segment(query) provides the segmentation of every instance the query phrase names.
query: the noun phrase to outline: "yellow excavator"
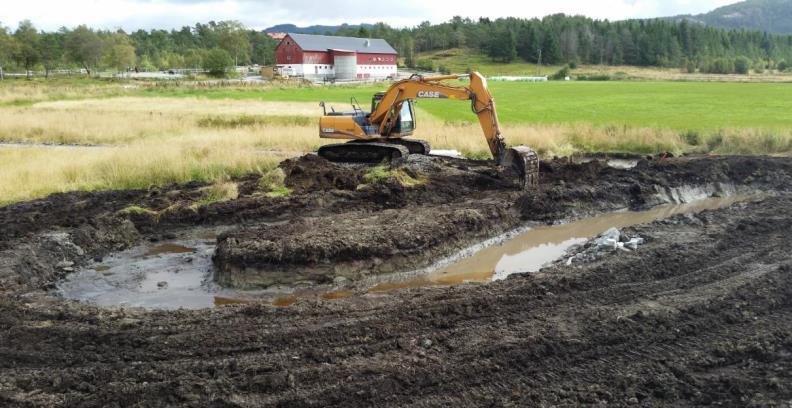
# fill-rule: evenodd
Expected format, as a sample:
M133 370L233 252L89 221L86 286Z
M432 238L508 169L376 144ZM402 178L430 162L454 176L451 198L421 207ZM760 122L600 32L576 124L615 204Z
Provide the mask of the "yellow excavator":
M416 128L414 101L418 99L443 99L471 101L472 111L477 115L485 137L497 165L512 168L519 174L521 186L526 189L536 188L538 181L539 163L537 153L525 146L507 147L499 125L494 100L487 86L486 78L476 72L463 75L426 76L414 75L408 79L396 82L387 91L378 93L373 96L370 112L364 111L353 97L351 111L335 111L327 112L325 102L320 104L325 112L320 121L320 138L349 139L346 143L332 144L321 147L318 152L321 157L336 162L378 163L387 160L395 160L413 154L430 154L430 145L427 141L405 138L412 135ZM443 81L469 79L469 86L454 85Z

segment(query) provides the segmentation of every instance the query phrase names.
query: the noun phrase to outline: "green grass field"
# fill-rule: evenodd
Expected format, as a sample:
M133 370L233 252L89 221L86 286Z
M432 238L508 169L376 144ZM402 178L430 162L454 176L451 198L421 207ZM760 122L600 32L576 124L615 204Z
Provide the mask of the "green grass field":
M538 83L514 82L490 82L490 88L496 99L501 122L505 124L569 124L584 123L607 126L612 125L671 129L681 131L692 130L709 131L726 128L792 129L792 84L784 83L680 82L653 82L631 81L583 82L573 81ZM289 88L265 90L150 90L148 94L155 93L159 96L200 97L215 99L248 99L268 101L331 102L338 109L348 109L349 98L354 96L366 110L372 94L387 87L383 85ZM421 100L418 105L424 110L441 119L452 122L472 122L476 119L461 102Z
M668 128L678 130L711 130L725 128L764 128L775 129L792 127L792 84L750 83L651 82L550 82L546 83L502 82L491 82L490 87L495 96L501 121L505 123L538 123L551 124L588 123L596 125L624 125L642 127ZM455 109L439 101L421 101L420 105L429 112L447 120L471 120L469 112L461 109Z

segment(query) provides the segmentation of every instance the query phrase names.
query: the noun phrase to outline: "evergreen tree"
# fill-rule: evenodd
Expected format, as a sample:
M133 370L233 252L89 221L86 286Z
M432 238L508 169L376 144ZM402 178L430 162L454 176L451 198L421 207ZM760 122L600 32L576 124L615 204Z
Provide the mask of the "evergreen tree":
M538 62L538 58L539 50L542 48L540 35L534 24L529 23L523 25L520 30L517 40L517 53L525 61L534 63Z
M547 64L556 64L561 63L563 58L559 44L558 38L553 31L545 33L542 45L542 61Z

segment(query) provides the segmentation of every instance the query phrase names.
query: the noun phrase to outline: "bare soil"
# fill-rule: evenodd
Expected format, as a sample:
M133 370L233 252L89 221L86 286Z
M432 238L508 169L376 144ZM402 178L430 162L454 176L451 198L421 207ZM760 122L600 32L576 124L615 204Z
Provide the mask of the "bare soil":
M241 198L194 209L191 204L200 199L200 183L149 190L61 194L0 209L0 406L532 406L541 405L788 406L792 401L792 222L792 159L758 157L708 157L643 160L632 170L610 169L601 160L579 165L562 160L542 162L541 191L524 193L488 163L444 158L420 158L400 164L402 170L426 182L406 187L394 178L364 185L365 166L338 166L309 155L283 164L293 196L273 199L257 192L258 176L239 178ZM265 304L238 304L198 311L160 311L97 307L56 298L46 290L72 269L141 242L167 240L197 226L225 225L233 228L219 237L216 260L218 281L242 286L294 281L321 281L397 271L422 266L436 257L526 223L553 223L621 208L646 208L694 192L713 194L758 190L775 193L761 200L635 227L629 233L648 238L642 248L571 266L561 264L494 283L408 290L335 299L302 300L285 309ZM153 209L154 213L128 214L119 211L132 205Z

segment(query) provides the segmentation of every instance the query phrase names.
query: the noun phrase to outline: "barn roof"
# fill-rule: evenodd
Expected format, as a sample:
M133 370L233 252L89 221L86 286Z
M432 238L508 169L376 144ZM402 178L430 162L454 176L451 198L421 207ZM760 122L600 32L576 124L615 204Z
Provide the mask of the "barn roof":
M383 39L373 39L346 37L302 34L290 33L288 34L303 51L326 51L332 49L355 51L361 53L397 54L396 50L392 47Z

